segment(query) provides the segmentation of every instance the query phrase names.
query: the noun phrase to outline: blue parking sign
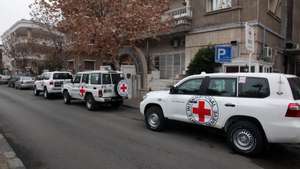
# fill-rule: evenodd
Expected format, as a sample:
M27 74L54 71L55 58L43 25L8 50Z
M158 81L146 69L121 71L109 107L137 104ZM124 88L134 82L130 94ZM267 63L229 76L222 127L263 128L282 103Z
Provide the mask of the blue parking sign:
M215 46L215 62L218 63L231 63L232 61L232 46L230 45L219 45Z

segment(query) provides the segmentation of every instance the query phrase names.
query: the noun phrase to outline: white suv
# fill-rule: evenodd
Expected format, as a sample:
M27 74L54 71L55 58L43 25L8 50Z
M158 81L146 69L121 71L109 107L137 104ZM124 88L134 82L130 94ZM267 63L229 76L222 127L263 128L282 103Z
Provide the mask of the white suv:
M54 72L46 72L41 75L37 77L36 82L35 80L33 88L34 94L35 96L39 96L40 92L43 92L43 95L45 99L47 99L52 95L57 94L61 94L61 90L63 85L63 83L70 82L72 79L73 78L71 73L69 72L60 71L56 71Z
M146 127L155 131L159 131L164 128L166 119L175 120L222 129L227 133L228 141L232 148L239 153L247 155L251 155L259 153L266 147L267 143L300 143L300 78L292 75L276 74L270 74L238 73L236 74L204 74L191 76L184 79L177 84L168 91L160 91L148 93L140 104L140 112L144 115L145 119Z
M124 80L124 73L117 71L98 70L100 71L91 71L81 72L77 73L71 83L64 84L62 91L64 98L65 104L70 104L72 99L81 100L85 102L88 110L95 110L97 103L110 103L114 107L118 107L122 105L124 99L128 98L128 86L126 80Z

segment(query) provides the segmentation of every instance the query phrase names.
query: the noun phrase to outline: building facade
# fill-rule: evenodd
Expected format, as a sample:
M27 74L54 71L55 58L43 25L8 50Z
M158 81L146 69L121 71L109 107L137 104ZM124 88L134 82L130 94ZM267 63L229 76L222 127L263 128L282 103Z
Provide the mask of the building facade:
M55 53L58 47L62 48L56 45L61 45L62 39L63 34L52 30L41 24L28 20L23 19L17 22L4 33L1 37L4 45L5 65L7 65L7 68L14 73L21 74L27 73L30 74L39 74L44 68L43 66L48 58Z
M270 72L297 73L300 69L294 70L298 66L293 63L300 63L300 57L297 59L299 43L299 32L300 24L297 18L300 8L299 1L295 0L171 0L170 9L167 14L174 18L174 27L169 33L159 36L159 39L146 39L135 48L126 48L121 50L119 56L119 61L121 66L121 70L132 75L136 81L131 82L136 85L135 90L142 91L164 89L175 83L184 76L189 64L199 50L208 46L223 45L231 46L233 53L233 59L231 63L223 64L218 71L223 72ZM104 61L99 59L95 56L88 56L81 58L75 56L69 60L69 66L77 70L83 70L98 69L103 65L109 65L111 61ZM255 36L255 50L249 62L249 57L250 53L245 47L245 23L249 23L250 26L254 28ZM289 50L286 48L292 45Z

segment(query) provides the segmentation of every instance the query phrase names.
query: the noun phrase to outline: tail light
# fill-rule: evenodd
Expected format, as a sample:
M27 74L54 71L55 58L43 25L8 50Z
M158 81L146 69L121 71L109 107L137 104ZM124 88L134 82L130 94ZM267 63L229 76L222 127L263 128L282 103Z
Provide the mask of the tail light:
M53 85L54 84L52 80L51 82L50 80L49 85Z
M98 96L101 97L103 96L103 94L102 90L99 90L98 92Z
M300 104L296 103L290 103L288 106L288 111L287 109L286 117L300 117Z

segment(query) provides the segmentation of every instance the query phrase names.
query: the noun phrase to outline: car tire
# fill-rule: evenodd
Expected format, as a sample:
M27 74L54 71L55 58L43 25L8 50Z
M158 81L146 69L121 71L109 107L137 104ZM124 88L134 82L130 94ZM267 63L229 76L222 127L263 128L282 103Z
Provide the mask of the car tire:
M252 155L256 155L260 154L263 150L265 146L265 142L266 143L263 131L255 124L251 122L247 121L238 121L240 122L233 123L229 128L227 132L227 139L228 143L233 150L238 153L243 155L247 155L251 156Z
M65 105L66 104L71 104L71 97L68 91L65 90L63 93L63 97Z
M34 97L35 96L39 96L40 94L40 93L34 85L33 90Z
M163 114L163 113L162 109L158 106L150 106L150 107L146 109L145 114L145 123L147 128L153 131L162 131L165 127L165 122L166 120Z
M90 111L94 111L96 106L96 102L94 98L91 94L88 94L86 97L85 101L86 105L86 108Z
M49 97L50 97L47 89L45 87L43 94L43 96L45 99L49 99Z

